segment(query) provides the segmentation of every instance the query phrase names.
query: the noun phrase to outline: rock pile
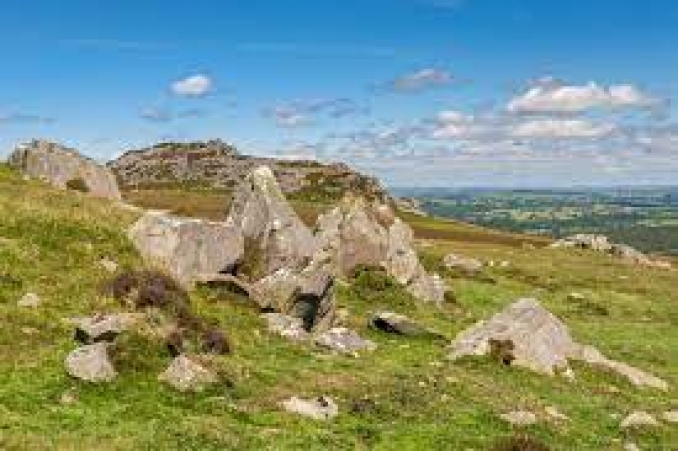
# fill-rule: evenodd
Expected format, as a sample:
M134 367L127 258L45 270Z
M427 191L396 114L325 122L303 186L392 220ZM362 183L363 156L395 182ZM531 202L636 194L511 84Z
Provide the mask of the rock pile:
M569 364L569 360L579 360L617 373L625 377L636 386L667 390L668 386L665 381L626 364L608 359L594 347L577 343L572 338L566 325L544 308L535 299L521 299L486 321L482 321L458 335L453 343L450 358L454 360L467 356L493 355L506 365L514 365L524 367L543 374L552 375L559 373L570 376L573 374Z
M61 189L71 188L87 192L93 196L117 200L121 199L116 179L112 172L107 168L73 150L48 141L40 140L34 140L25 144L19 145L10 156L8 160L9 165L19 170L29 177L42 179Z

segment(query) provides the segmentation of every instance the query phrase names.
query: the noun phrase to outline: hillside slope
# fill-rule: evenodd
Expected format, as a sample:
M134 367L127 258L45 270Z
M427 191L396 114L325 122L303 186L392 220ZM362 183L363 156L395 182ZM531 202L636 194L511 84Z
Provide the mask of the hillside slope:
M539 413L551 405L570 418L569 422L542 422L524 431L556 450L620 450L627 439L645 449L678 449L678 427L664 425L641 432L623 432L618 424L629 412L640 409L659 415L678 403L678 280L674 272L637 268L600 255L575 250L523 249L513 240L497 240L498 233L484 240L482 229L474 229L475 240L453 233L455 225L422 218L415 228L442 231L443 237L427 236L421 248L426 265L437 267L443 254L450 251L507 264L490 267L484 279L445 274L457 297L457 303L439 310L417 303L398 287L365 278L340 288L339 303L349 311L351 327L380 345L376 351L356 358L327 355L307 345L295 345L268 333L256 310L244 299L230 293L204 289L191 295L198 313L217 321L233 342L234 354L215 359L226 381L201 394L179 395L156 380L170 359L162 343L141 334L127 335L115 361L120 375L111 385L93 386L75 381L64 374L63 359L74 346L71 327L63 319L122 308L100 294L99 285L110 276L99 263L103 255L124 266L139 267L142 263L125 237L125 230L138 213L76 193L56 190L0 167L0 314L3 325L0 334L0 449L136 450L237 449L456 449L485 450L514 431L497 416L510 410L527 409ZM462 329L492 314L520 296L535 296L570 326L576 339L594 344L610 356L652 372L671 383L669 393L636 389L624 379L577 364L577 381L538 375L521 369L501 366L490 358L452 363L445 360L447 342ZM404 313L440 331L447 340L411 339L384 335L365 326L369 313L384 308ZM290 396L331 395L340 405L340 415L332 422L315 422L283 412L278 403ZM34 309L17 307L17 301L25 292L37 292L43 303ZM576 291L585 297L575 301L568 295ZM65 393L76 400L71 403L62 402Z

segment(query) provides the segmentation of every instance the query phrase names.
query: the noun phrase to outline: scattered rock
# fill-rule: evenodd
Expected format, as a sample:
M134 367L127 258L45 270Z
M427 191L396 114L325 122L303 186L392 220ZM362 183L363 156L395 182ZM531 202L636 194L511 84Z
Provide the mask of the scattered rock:
M174 358L174 359L166 370L158 376L159 380L168 384L181 392L198 392L202 391L208 386L217 382L218 380L217 376L212 372L185 355L180 355Z
M649 427L655 427L659 425L658 421L656 420L654 416L646 412L642 411L635 411L627 416L621 423L621 427L624 429L637 429Z
M98 383L111 381L118 375L109 359L107 343L103 342L96 343L83 346L71 352L66 358L65 363L67 372L73 377L88 382Z
M584 301L588 298L583 294L578 292L573 292L569 294L568 293L567 299L571 301Z
M76 391L75 387L71 387L62 393L59 399L60 404L67 406L76 404L78 401L77 391Z
M545 412L549 418L550 418L557 421L569 421L569 417L563 414L555 407L551 406L547 406L545 409Z
M17 302L17 306L23 308L36 308L40 306L41 302L40 298L37 294L30 292L32 293L27 293Z
M494 355L507 365L521 366L543 374L552 375L558 373L566 375L573 374L568 362L570 359L579 360L616 372L624 376L636 386L657 388L665 390L669 387L664 381L626 364L608 359L593 347L579 344L573 340L566 325L548 311L536 299L520 299L488 320L480 322L459 334L453 343L450 358L454 360L467 356Z
M527 411L513 411L500 415L500 418L513 426L520 427L524 427L536 424L538 420L536 415L534 413Z
M360 351L370 351L376 349L376 344L368 340L361 338L356 332L344 327L336 327L325 332L315 337L315 343L320 346L340 353L349 354L354 354Z
M392 333L405 336L422 336L435 335L432 331L422 326L406 316L391 312L377 312L370 320L370 325L376 329L389 333Z
M87 192L93 196L117 200L121 199L116 179L112 172L105 167L71 149L43 140L35 140L28 143L19 145L8 159L9 165L23 172L26 176L42 179L55 186L63 189L71 187Z
M106 257L103 257L99 262L100 266L106 271L110 273L114 273L118 271L119 266L116 262Z
M662 414L662 419L667 422L670 423L678 423L678 410L672 410L670 411L664 412L663 416Z
M296 214L285 198L271 169L266 166L261 166L251 172L236 189L227 222L231 226L241 230L249 245L258 247L262 255L265 274L270 274L282 268L301 269L309 262L315 249L315 240L311 232ZM253 250L248 250L248 254L254 254Z
M641 451L641 449L635 443L631 442L628 442L624 444L624 451Z
M309 337L309 333L304 329L302 320L301 319L278 313L266 313L261 316L267 321L269 331L280 335L294 341L306 341Z
M603 235L577 234L557 241L550 246L552 248L577 248L586 249L610 255L617 257L626 262L635 265L651 267L662 269L671 269L672 265L669 261L655 260L647 255L628 245L611 243L608 237Z
M483 263L479 260L458 255L454 254L447 254L443 259L443 265L447 268L451 270L458 270L462 271L468 275L474 275L480 272L483 267Z
M296 397L293 397L281 403L282 407L287 411L293 413L311 418L315 420L328 420L337 416L339 412L337 404L330 398L325 396L322 396L312 400L307 400Z
M239 230L220 222L175 217L162 212L153 211L145 214L130 228L129 237L141 254L148 262L161 268L173 276L184 286L191 286L199 275L224 273L232 270L242 258L244 251L244 240Z
M101 341L110 342L114 341L120 333L126 330L139 319L139 315L131 314L120 314L106 315L100 314L90 317L85 317L73 318L69 321L76 327L75 335L75 339L84 344L89 344Z

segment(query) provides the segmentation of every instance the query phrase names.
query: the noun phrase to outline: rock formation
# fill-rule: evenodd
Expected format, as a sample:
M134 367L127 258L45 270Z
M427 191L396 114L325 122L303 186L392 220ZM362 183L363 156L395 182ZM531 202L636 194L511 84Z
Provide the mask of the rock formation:
M227 224L240 230L247 241L248 246L252 246L258 249L247 249L249 255L260 252L266 275L282 268L295 269L303 268L310 260L315 248L315 241L312 233L304 224L287 202L272 172L268 167L262 166L251 172L239 186L235 192Z
M76 151L44 140L35 140L18 146L8 159L8 163L30 177L42 179L55 186L63 189L71 187L88 193L94 196L120 201L121 197L115 176L109 169L82 155Z
M146 260L164 270L174 277L183 285L190 285L203 274L215 274L231 271L242 258L244 250L244 239L239 229L222 223L203 220L174 217L161 212L148 212L130 228L129 237Z
M579 344L573 340L566 325L544 308L535 299L520 299L487 321L482 321L459 334L452 345L451 358L455 360L465 356L493 355L507 365L521 366L543 374L552 375L559 373L571 375L572 371L569 366L569 360L579 360L617 373L625 377L636 386L649 387L665 390L669 387L663 380L623 363L608 359L593 347Z
M608 237L603 235L577 234L557 241L550 246L553 248L577 248L586 249L610 255L617 257L626 262L632 264L663 269L671 269L671 262L653 259L649 256L628 245L611 243Z

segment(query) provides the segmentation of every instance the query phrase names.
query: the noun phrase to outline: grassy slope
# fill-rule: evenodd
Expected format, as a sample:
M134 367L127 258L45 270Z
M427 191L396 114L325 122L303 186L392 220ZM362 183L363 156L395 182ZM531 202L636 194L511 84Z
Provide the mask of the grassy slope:
M637 408L658 412L676 406L678 392L674 389L667 394L635 389L622 379L576 365L577 383L498 366L489 360L469 360L453 364L444 361L444 343L388 337L365 329L364 319L370 311L385 307L406 313L452 337L463 328L492 313L519 296L534 295L572 326L576 338L595 344L611 356L651 370L678 388L678 283L674 273L637 269L594 254L541 249L525 250L486 239L437 241L423 248L429 262L451 250L490 259L511 261L509 268L491 270L497 284L451 278L461 308L438 311L416 304L399 290L364 296L348 288L341 289L340 302L350 310L353 327L379 344L377 352L356 358L329 356L310 347L295 346L265 332L265 327L247 301L215 292L196 292L193 299L202 314L217 319L233 340L236 353L216 362L235 384L233 389L224 384L198 395L180 395L157 383L156 376L170 360L160 344L136 334L124 338L117 364L121 376L111 385L93 386L76 382L64 374L62 360L74 344L62 318L116 308L112 301L99 297L97 287L107 275L96 265L100 255L109 255L125 265L139 265L139 260L124 238L124 230L134 216L104 203L30 183L0 167L0 449L367 449L485 449L498 438L512 432L496 415L515 408L538 410L552 404L573 419L568 423L539 425L528 430L557 450L592 449L621 450L620 417ZM276 403L293 394L305 396L328 394L338 399L343 414L331 423L317 423L282 413ZM678 427L663 426L633 438L644 449L678 449ZM25 291L36 291L44 303L36 310L19 310L15 302ZM586 306L567 302L567 294L574 290L588 294L593 301ZM77 393L79 403L69 406L58 403L62 392L71 389ZM417 229L447 230L448 225L421 219Z

